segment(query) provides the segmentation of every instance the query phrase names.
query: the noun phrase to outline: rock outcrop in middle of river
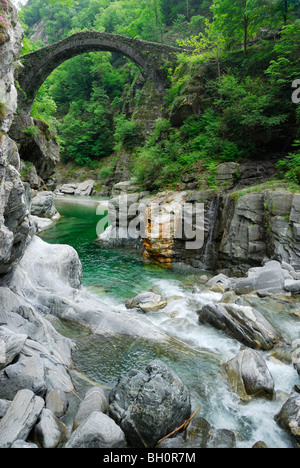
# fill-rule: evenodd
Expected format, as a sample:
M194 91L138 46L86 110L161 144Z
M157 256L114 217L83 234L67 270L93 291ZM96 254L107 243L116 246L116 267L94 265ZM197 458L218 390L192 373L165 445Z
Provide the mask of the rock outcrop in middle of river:
M120 426L123 430L130 445L134 447L140 447L149 448L154 447L160 439L166 436L183 424L191 415L191 408L190 393L173 371L165 364L157 360L152 362L142 371L131 370L128 375L121 378L118 383L112 390L110 394L110 415Z

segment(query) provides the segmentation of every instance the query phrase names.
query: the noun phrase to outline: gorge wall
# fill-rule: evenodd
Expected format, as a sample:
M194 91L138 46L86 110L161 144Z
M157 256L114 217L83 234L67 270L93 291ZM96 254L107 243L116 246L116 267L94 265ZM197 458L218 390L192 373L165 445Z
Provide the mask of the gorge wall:
M235 275L241 275L251 267L260 265L268 258L291 264L295 270L300 270L300 193L294 193L288 188L288 184L275 184L271 186L263 185L237 192L227 193L212 190L189 192L170 192L160 193L155 196L145 198L143 194L123 194L110 200L109 209L112 224L98 240L115 245L129 245L139 249L145 258L160 264L184 263L197 268L212 270L224 270ZM184 226L178 225L183 222L180 213L184 208L190 214L189 227L194 233L202 234L201 246L191 244L187 249L187 241L197 240L188 238L184 235ZM135 218L139 221L139 234L132 232L128 234L127 230Z
M20 158L17 145L7 134L11 126L17 107L17 92L14 79L14 75L16 68L19 64L18 60L21 52L23 31L18 21L17 11L11 5L3 13L6 19L4 34L4 41L0 46L0 102L3 110L0 125L0 275L9 272L14 265L20 260L33 233L33 227L29 217L29 210L26 201L24 185L21 181L19 172L20 168Z

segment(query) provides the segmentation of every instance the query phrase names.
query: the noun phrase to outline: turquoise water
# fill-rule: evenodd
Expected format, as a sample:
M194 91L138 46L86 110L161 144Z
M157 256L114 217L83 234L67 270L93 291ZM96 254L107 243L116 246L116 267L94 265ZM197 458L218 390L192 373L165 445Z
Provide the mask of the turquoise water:
M153 281L165 280L184 281L187 285L201 276L201 272L190 269L178 269L170 270L154 265L145 264L141 258L141 254L133 249L108 248L94 242L97 237L96 227L103 217L96 214L98 205L100 200L96 198L78 199L64 197L56 199L56 208L63 217L55 223L53 227L43 232L41 236L47 243L64 244L69 244L77 250L83 266L83 285L87 287L92 291L100 295L105 294L112 300L116 302L122 302L143 290L153 288Z
M143 290L156 289L168 299L168 306L160 312L146 315L152 322L175 339L167 344L156 343L124 336L112 338L92 335L82 327L65 322L58 325L58 331L75 340L77 347L73 355L74 361L78 369L95 381L111 387L117 382L118 378L133 368L143 369L151 360L158 358L167 363L179 376L190 390L194 409L201 407L200 415L216 427L232 430L238 435L238 447L251 448L253 444L259 440L264 440L270 448L291 447L291 439L275 424L274 417L280 410L283 404L280 399L271 402L260 399L243 404L232 391L223 373L221 364L231 359L239 352L240 344L223 333L208 326L199 324L197 312L205 303L221 300L221 295L206 290L198 279L204 272L187 268L167 269L143 263L140 253L131 249L107 248L95 242L97 235L96 228L102 217L96 214L99 199L85 198L66 198L56 199L56 206L62 217L40 235L46 242L72 245L77 250L83 266L83 286L101 298L103 302L125 310L124 301ZM292 317L283 306L276 309L274 304L267 299L259 300L256 296L252 296L253 305L271 320L275 318L276 327L286 336L293 338L300 335L300 321ZM293 385L300 381L294 367L270 361L265 352L265 358L275 381L276 391L290 393ZM193 289L195 283L199 289L197 294Z

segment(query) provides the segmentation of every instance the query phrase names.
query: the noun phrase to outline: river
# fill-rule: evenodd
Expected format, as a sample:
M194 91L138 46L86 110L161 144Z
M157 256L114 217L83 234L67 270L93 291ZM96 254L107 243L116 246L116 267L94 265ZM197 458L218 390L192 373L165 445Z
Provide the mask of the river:
M158 358L164 361L179 375L191 392L193 408L201 407L199 414L218 429L228 429L237 433L237 447L248 448L261 439L271 448L285 448L293 446L289 436L274 422L274 417L280 410L295 384L299 384L299 377L292 365L287 365L270 359L268 354L264 353L267 364L274 378L277 395L276 401L254 400L248 403L241 403L239 397L233 393L222 370L222 364L236 356L241 345L235 340L209 326L198 324L197 310L206 302L221 300L221 294L210 292L198 281L203 272L189 268L175 268L167 269L143 263L140 255L134 250L104 247L94 242L96 238L96 227L101 217L95 214L100 199L63 197L56 199L56 207L62 217L40 235L46 242L72 245L77 250L83 266L83 287L101 298L103 302L125 310L125 300L136 295L143 290L155 289L168 299L168 306L160 312L147 315L151 321L176 339L174 346L167 349L163 346L141 340L124 339L122 342L92 335L81 327L64 322L59 326L59 331L77 342L77 347L73 355L74 362L78 369L97 382L112 387L119 377L134 367L142 369L153 359ZM287 306L276 304L269 299L262 300L253 295L250 299L255 307L267 317L288 339L294 339L300 336L300 321L290 315ZM184 343L181 349L178 345L179 340ZM198 289L195 293L195 284Z

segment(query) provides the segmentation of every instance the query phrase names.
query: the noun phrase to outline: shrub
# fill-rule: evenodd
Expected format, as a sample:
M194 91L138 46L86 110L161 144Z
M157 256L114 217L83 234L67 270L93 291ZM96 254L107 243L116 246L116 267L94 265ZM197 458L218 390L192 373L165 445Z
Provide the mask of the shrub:
M1 9L7 12L9 9L9 5L7 0L1 0L0 3L0 9Z
M105 180L112 175L114 167L112 166L108 167L105 167L101 169L100 168L99 174L99 178L101 181Z
M132 120L128 120L125 115L121 114L117 116L116 115L115 119L115 126L114 139L116 143L115 148L116 150L120 149L122 145L127 149L131 149L137 144L139 135L139 127L137 122Z
M277 166L283 173L284 178L293 182L300 184L300 141L296 141L294 145L294 146L299 148L296 152L288 154L285 158L278 163Z
M0 31L1 29L3 30L7 30L9 26L7 19L2 15L0 15Z

